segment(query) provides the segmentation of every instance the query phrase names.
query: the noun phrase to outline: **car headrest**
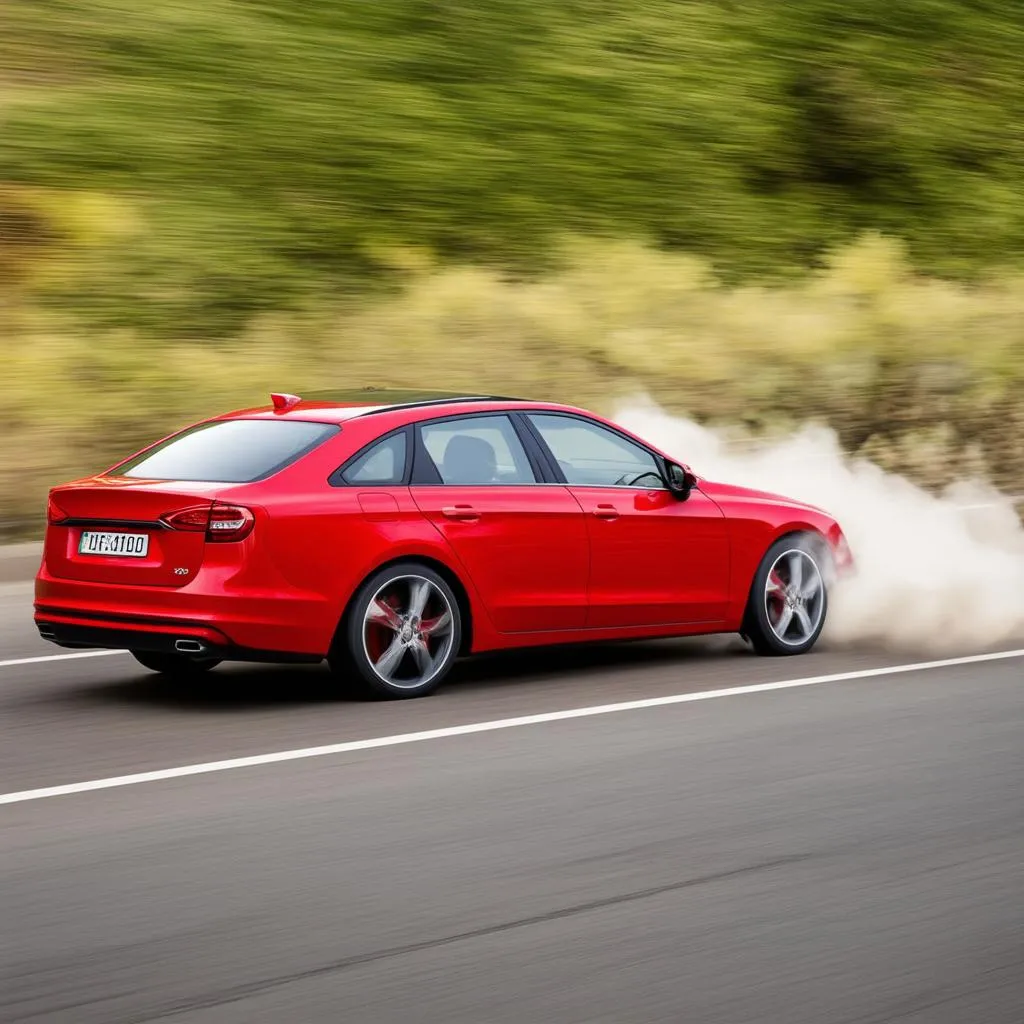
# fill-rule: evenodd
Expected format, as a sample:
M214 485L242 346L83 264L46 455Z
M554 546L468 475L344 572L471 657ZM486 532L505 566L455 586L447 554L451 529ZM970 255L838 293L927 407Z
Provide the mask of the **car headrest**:
M461 484L488 483L494 482L496 475L496 454L493 446L485 440L467 435L454 435L448 442L444 452L442 474L445 484Z

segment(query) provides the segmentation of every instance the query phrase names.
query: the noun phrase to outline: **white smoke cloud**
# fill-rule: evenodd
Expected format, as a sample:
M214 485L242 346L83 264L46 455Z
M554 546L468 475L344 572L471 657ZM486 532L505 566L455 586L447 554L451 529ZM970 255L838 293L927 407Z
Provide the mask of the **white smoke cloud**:
M864 461L849 460L831 430L809 426L783 440L742 446L720 433L670 415L644 398L617 409L617 421L691 466L700 477L775 492L825 508L840 521L857 562L858 574L835 593L824 639L842 643L882 642L895 647L949 651L984 648L1024 638L1024 529L1010 499L981 482L962 482L941 497L930 494L902 478Z

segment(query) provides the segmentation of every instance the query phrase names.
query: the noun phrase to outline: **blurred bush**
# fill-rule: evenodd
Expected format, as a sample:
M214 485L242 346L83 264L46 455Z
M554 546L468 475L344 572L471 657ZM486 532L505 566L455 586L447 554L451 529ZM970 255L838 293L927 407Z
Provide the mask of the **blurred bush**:
M262 398L269 389L369 383L485 387L608 405L616 390L642 384L671 407L705 418L776 430L810 416L830 420L848 446L935 484L971 468L1024 488L1022 405L1024 270L1024 5L954 0L612 2L605 0L179 0L5 0L0 10L0 344L3 348L4 445L0 450L0 523L34 522L47 482L100 467L126 449L197 415Z
M395 282L388 251L410 245L445 261L495 264L527 274L546 270L558 238L567 233L628 237L705 256L730 280L785 276L820 263L823 252L869 229L904 238L916 267L943 275L970 276L1024 255L1024 75L1024 4L950 0L805 0L797 5L770 0L645 0L631 5L605 0L168 0L4 0L0 36L0 184L33 191L33 261L47 245L60 270L35 279L37 295L102 327L130 325L148 333L210 337L243 330L253 315ZM86 191L92 215L69 213L62 191Z
M0 382L0 400L5 411L5 443L0 451L0 522L33 524L48 485L71 474L97 471L131 449L193 419L233 407L266 403L269 390L304 392L372 385L479 389L575 401L611 411L616 401L643 389L668 408L710 423L741 424L760 433L782 432L808 419L828 421L847 447L935 487L967 475L985 475L1006 487L1021 487L1024 475L1024 275L970 285L938 281L913 272L900 245L873 235L830 255L826 269L774 288L722 284L705 261L627 243L572 242L563 247L558 271L525 280L474 267L407 269L406 287L393 295L365 300L334 316L267 317L254 321L239 340L221 343L168 340L146 343L132 330L81 333L52 313L20 311L7 335L7 373Z

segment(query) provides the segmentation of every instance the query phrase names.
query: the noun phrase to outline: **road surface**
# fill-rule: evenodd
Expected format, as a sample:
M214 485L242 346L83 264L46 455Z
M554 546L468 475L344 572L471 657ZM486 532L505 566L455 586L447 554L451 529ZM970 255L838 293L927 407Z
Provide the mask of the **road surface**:
M335 703L324 671L229 668L195 691L176 690L136 668L127 656L25 662L58 653L32 637L26 587L0 587L0 792L24 796L0 807L0 1020L92 1024L168 1021L208 1024L393 1022L491 1024L542 1022L717 1024L1019 1023L1024 1016L1024 657L867 675L871 669L929 659L929 652L827 650L799 659L760 660L730 641L655 643L491 659L461 666L451 684L426 701L372 705ZM847 678L550 720L365 747L359 741L580 708L839 674ZM346 743L343 751L274 762L273 752ZM199 764L210 770L144 782L136 773ZM78 783L125 776L105 791L83 791ZM246 755L258 762L245 768L222 763ZM66 796L32 793L68 785Z

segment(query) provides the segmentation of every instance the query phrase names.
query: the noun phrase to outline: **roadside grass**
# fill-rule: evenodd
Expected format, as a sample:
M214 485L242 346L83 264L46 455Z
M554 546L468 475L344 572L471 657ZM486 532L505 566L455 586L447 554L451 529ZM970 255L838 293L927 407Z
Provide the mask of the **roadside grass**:
M0 327L5 367L0 387L4 426L0 458L0 532L11 537L38 533L48 486L101 469L129 451L202 415L264 403L271 389L305 393L370 385L482 390L575 402L611 412L617 400L644 391L670 411L755 433L780 433L811 419L834 427L845 448L935 488L964 476L984 476L1002 488L1024 490L1024 277L1005 276L966 285L915 274L900 242L872 235L833 253L822 270L787 284L770 287L724 286L704 259L661 252L632 243L566 241L557 268L541 278L518 279L475 267L436 269L412 252L394 254L406 277L403 288L331 311L262 317L233 340L155 339L130 330L98 332L0 291Z

